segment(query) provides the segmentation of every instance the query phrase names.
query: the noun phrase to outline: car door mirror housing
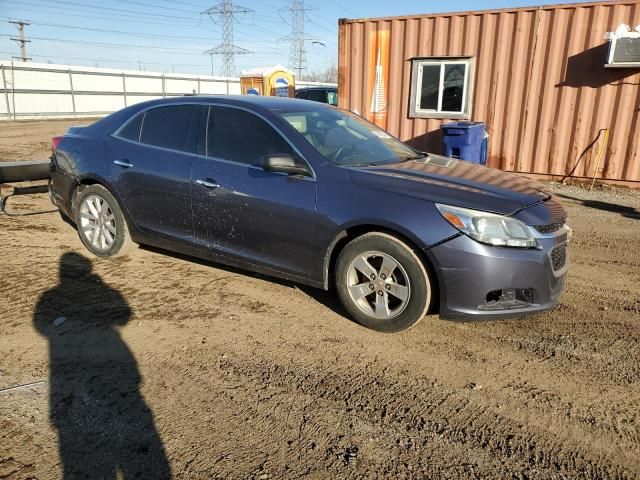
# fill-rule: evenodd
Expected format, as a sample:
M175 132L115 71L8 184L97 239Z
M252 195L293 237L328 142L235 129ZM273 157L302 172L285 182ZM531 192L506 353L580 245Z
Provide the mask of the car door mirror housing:
M268 155L263 158L262 167L266 171L281 173L286 173L290 175L294 175L311 176L310 172L307 167L296 162L294 158L290 155L284 154L276 154L272 155Z

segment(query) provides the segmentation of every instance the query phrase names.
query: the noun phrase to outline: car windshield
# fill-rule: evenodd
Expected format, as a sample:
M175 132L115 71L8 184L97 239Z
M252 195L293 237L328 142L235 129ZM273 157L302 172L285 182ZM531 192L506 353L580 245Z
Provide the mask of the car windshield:
M385 131L358 116L342 110L330 108L320 108L309 110L281 111L277 112L290 124L325 158L333 164L351 166L374 165L400 162L422 156L421 154L395 139Z

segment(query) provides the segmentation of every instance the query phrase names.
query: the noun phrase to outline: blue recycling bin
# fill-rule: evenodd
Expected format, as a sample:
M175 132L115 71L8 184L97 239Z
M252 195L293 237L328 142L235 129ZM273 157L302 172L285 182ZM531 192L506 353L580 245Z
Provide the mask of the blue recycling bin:
M441 128L443 135L444 156L455 158L482 165L486 165L488 149L488 135L486 134L484 122L452 122L454 123L443 124Z

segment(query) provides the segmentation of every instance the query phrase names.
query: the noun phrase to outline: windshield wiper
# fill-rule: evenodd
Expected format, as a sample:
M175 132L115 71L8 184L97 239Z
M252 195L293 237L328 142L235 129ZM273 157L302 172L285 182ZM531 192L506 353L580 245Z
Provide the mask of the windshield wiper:
M413 156L409 156L403 157L403 161L406 161L417 160L425 158L429 156L427 153L420 153L418 154Z

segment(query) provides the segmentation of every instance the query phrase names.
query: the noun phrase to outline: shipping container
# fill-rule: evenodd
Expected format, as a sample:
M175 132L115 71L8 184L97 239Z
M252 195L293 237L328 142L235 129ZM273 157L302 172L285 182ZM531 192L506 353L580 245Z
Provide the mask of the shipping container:
M640 187L639 125L640 103L640 67L606 68L610 43L604 36L626 23L633 29L640 24L640 2L636 0L616 0L593 3L569 4L523 8L362 19L340 19L339 24L339 105L362 115L418 149L439 153L442 149L441 123L463 120L486 122L489 135L488 165L505 170L554 178L572 177L588 178L595 174L599 179Z

